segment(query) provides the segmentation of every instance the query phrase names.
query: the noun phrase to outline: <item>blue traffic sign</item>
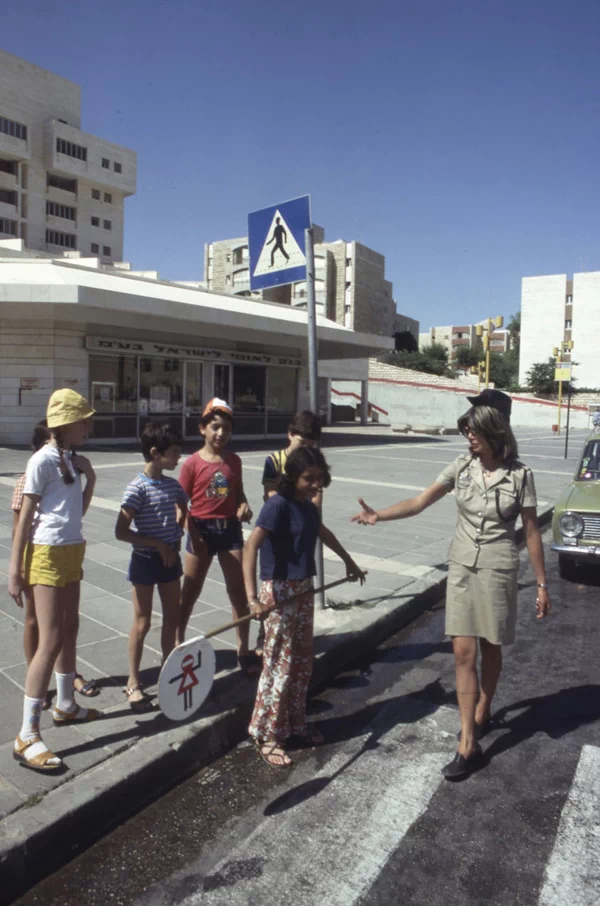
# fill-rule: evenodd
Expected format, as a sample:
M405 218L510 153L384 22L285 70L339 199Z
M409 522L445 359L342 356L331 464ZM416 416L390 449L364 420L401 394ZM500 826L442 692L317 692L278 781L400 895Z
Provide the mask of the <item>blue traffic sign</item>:
M311 227L310 204L310 196L306 195L274 206L250 213L248 219L250 286L252 291L306 280L305 230Z

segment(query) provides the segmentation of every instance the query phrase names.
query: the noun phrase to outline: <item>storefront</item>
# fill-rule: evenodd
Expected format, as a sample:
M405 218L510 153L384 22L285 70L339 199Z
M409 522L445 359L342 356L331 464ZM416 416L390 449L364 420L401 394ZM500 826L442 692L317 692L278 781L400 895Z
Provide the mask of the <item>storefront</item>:
M197 435L199 418L206 401L214 396L226 400L234 409L236 433L259 436L285 434L291 417L297 410L301 360L297 358L182 346L168 344L87 336L85 345L89 351L89 398L98 414L94 423L95 438L137 438L146 421L168 421L190 439Z
M215 395L228 401L235 414L235 434L250 437L274 437L284 435L293 413L309 406L306 313L292 306L220 294L128 272L123 268L102 268L95 259L3 259L0 254L0 443L28 443L33 425L44 416L48 397L58 387L71 387L88 396L98 414L94 421L94 438L99 442L134 442L147 420L168 420L188 438L196 438L199 417L206 402ZM344 362L390 350L391 339L356 332L317 316L319 358L340 361L340 373L345 373ZM324 371L320 408L327 409L329 375Z

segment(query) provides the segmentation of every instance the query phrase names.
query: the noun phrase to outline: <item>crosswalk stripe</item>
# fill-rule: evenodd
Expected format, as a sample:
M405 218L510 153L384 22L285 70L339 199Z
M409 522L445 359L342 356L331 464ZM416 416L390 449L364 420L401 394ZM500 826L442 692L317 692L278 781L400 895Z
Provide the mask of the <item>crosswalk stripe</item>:
M408 724L397 723L388 730L355 738L306 784L306 794L285 809L263 818L257 828L236 848L229 852L199 884L201 889L183 901L185 905L236 906L272 902L277 891L285 890L285 900L298 906L321 903L331 906L354 906L370 888L410 828L426 810L442 779L439 771L454 750L457 715L454 709L442 707L433 715ZM255 870L244 876L243 884L231 883L242 866L256 866ZM403 735L411 736L404 744Z
M582 750L575 776L566 802L562 812L554 848L546 866L544 881L538 902L540 906L596 906L600 900L600 790L598 784L600 773L600 747L585 745Z

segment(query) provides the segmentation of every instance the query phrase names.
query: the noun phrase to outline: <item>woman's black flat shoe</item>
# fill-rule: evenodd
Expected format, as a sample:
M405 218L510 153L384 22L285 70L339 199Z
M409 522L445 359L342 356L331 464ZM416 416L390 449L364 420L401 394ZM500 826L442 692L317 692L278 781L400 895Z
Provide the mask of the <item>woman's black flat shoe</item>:
M467 776L479 766L483 754L481 749L478 745L475 751L469 758L466 758L457 751L452 761L442 768L442 774L445 779L452 780L459 779Z

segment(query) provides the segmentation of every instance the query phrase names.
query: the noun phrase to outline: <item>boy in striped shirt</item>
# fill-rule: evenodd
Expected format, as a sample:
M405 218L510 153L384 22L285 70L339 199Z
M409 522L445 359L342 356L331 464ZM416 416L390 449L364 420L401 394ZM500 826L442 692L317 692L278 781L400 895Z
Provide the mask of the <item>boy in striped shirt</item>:
M158 586L163 615L161 639L163 662L174 649L179 618L180 582L182 567L179 549L188 507L188 497L177 480L162 473L176 468L181 452L182 438L180 433L168 424L147 423L142 433L141 446L146 464L144 469L125 489L115 531L116 539L132 544L133 548L128 577L132 584L134 618L129 637L129 676L126 691L131 709L136 712L143 712L152 708L151 698L144 692L139 673L144 640L151 626L152 605L154 586Z

